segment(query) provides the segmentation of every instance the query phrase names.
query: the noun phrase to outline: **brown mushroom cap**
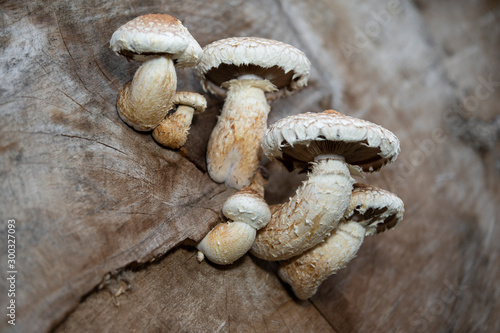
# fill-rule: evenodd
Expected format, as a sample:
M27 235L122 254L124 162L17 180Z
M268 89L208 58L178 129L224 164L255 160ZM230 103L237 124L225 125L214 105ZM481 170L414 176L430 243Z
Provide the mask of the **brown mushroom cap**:
M196 69L204 89L224 98L227 90L221 86L223 83L241 76L250 74L258 76L269 81L278 88L278 92L270 92L265 95L269 99L273 99L306 86L310 69L310 63L304 53L291 45L281 42L269 39L253 37L234 37L216 41L204 47L202 57Z
M114 32L110 41L110 47L116 53L137 61L144 61L152 57L163 55L169 55L180 66L187 67L194 66L199 60L202 53L202 49L196 41L178 19L166 14L147 14L136 18L123 25Z
M342 156L348 164L359 166L364 171L377 171L384 165L395 160L400 152L399 140L392 132L368 121L346 116L334 110L327 110L321 113L306 113L288 117L280 120L269 127L262 141L262 147L265 154L269 157L280 161L291 171L294 167L305 169L320 155L332 154Z
M366 236L381 232L393 228L403 220L404 210L404 203L399 197L392 193L374 186L364 184L356 183L353 189L349 206L344 215L345 220L355 221L366 227Z

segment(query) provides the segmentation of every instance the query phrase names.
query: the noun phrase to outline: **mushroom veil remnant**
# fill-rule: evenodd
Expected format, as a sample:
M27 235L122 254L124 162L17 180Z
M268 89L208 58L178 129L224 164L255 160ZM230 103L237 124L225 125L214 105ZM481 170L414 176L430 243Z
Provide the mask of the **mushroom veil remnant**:
M364 240L364 237L385 231L394 227L402 221L404 212L404 205L401 199L394 194L376 187L362 184L355 184L348 209L345 213L344 219L326 240L313 248L298 256L281 263L278 272L280 278L291 286L296 296L300 299L307 299L314 295L320 285L325 279L334 274L354 258Z
M118 113L123 121L138 131L151 131L164 119L171 107L171 100L175 93L177 85L177 78L174 66L189 67L196 65L202 53L201 47L178 19L166 14L148 14L133 19L116 30L111 37L110 46L114 52L127 58L143 63L136 72L132 81L126 84L120 92L117 102Z
M216 41L204 47L202 57L196 69L204 89L220 97L225 97L224 105L217 123L211 134L207 148L207 166L210 177L215 181L237 189L248 186L258 168L261 158L260 142L267 125L267 119L270 108L268 101L290 93L306 86L309 75L310 63L304 53L290 45L269 39L250 37L235 37Z
M357 174L361 170L370 172L378 170L384 165L395 160L400 151L399 140L392 132L370 122L346 116L333 110L328 110L321 113L308 113L287 117L270 126L262 141L262 148L267 156L278 160L290 169L296 167L310 171L307 179L297 190L295 196L286 203L272 207L272 218L268 225L259 231L251 251L257 257L268 260L284 260L300 254L321 242L339 223L349 205L354 182L351 173Z

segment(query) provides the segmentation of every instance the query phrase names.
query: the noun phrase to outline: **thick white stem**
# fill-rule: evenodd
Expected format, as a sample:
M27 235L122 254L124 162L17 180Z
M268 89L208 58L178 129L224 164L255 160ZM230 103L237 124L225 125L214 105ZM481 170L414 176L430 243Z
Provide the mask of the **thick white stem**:
M137 70L132 81L126 84L121 91L117 101L118 111L120 116L123 121L137 130L142 131L146 131L153 130L165 117L171 107L171 101L176 91L177 81L175 69L173 62L170 58L165 56L152 59L147 61Z
M260 258L268 260L284 260L300 254L320 243L338 224L349 204L354 181L350 174L347 164L341 160L335 159L320 159L314 166L308 178L298 189L295 196L287 203L272 207L272 217L268 225L258 232L256 240L252 248L252 254Z
M265 80L246 79L244 80L231 80L226 83L228 88L227 95L220 117L209 139L207 150L207 159L208 173L213 180L220 183L224 183L229 187L240 189L249 185L261 161L261 151L260 144L267 125L267 119L270 108L264 93L276 89L269 81Z
M315 247L299 256L282 263L279 268L278 273L281 279L291 286L296 296L300 299L307 299L314 295L320 285L325 279L334 274L339 270L347 265L355 256L363 242L366 230L362 225L354 221L350 221L340 224L336 230L326 240Z

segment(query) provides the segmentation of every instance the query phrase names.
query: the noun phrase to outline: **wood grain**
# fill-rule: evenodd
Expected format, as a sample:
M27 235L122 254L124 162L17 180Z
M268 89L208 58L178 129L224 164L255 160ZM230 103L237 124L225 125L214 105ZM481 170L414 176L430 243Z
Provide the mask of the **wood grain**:
M135 330L146 332L167 330L175 332L218 331L243 332L277 332L281 331L302 332L310 330L317 332L335 332L310 302L295 302L283 287L268 263L246 256L231 266L218 266L205 263L199 264L195 259L196 250L181 248L173 251L162 262L136 272L128 271L112 281L116 284L122 281L121 285L130 288L124 295L113 297L119 289L115 286L109 285L82 303L78 311L74 312L56 331L62 332L83 331L129 331L132 323ZM89 313L95 313L93 320L89 320ZM103 311L98 314L95 311L95 306ZM123 282L124 275L127 281Z
M500 331L500 247L499 243L500 147L494 134L486 146L473 141L485 138L462 124L469 119L480 119L494 127L500 102L500 5L491 1L460 1L454 4L421 0L415 2L397 1L213 1L206 3L187 1L1 1L0 6L0 120L0 218L16 218L18 243L17 324L12 328L2 319L0 330L21 332L134 331L382 332ZM118 91L133 75L138 65L113 54L107 45L115 28L140 14L164 12L181 19L201 45L230 36L260 36L292 44L305 52L313 63L309 87L294 95L273 102L268 124L291 114L330 108L378 123L394 132L401 140L402 153L397 161L363 180L396 193L406 202L405 221L394 230L367 239L352 264L324 282L311 301L299 302L276 276L275 265L246 256L229 268L196 262L191 244L197 242L221 219L220 206L233 191L212 182L206 173L206 144L223 102L203 92L191 69L178 70L178 88L205 94L210 108L195 118L185 150L168 150L157 145L149 134L136 132L119 120L115 107ZM264 162L271 173L265 199L271 204L287 201L305 175L289 173L274 163ZM6 308L8 286L3 278L0 283L0 308ZM1 228L1 247L5 249L6 229ZM0 262L6 263L6 251L1 251Z

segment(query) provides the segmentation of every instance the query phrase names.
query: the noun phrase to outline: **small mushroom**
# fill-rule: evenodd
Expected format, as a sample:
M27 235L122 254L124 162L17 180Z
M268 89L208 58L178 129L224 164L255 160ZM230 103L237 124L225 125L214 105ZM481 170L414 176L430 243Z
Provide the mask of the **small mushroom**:
M300 299L307 299L314 295L322 282L348 264L356 255L365 237L393 228L402 221L404 212L404 205L401 199L394 194L376 187L362 184L355 184L350 203L344 217L345 221L340 223L337 229L321 243L315 247L298 256L280 264L278 271L280 278L291 286L296 296Z
M271 213L269 207L262 197L263 196L250 187L246 187L227 199L223 207L222 211L225 217L234 221L243 221L253 227L254 229L259 230L265 226L269 221L271 217Z
M212 262L217 264L224 265L230 264L243 256L249 249L252 245L255 239L256 229L244 222L235 221L235 222L221 223L215 226L203 239L197 246L198 251L199 250L197 258L200 262L206 257Z
M214 181L225 184L229 187L241 189L250 183L261 161L260 143L267 124L267 119L270 108L269 101L292 92L306 86L309 75L310 64L304 53L290 45L269 39L250 37L236 37L216 41L204 47L202 57L196 69L203 88L220 97L226 98L217 124L213 130L207 146L207 166L209 175Z
M284 260L298 255L318 244L338 225L348 207L354 182L350 174L359 174L361 170L369 172L379 170L384 164L394 161L399 153L399 139L391 132L370 122L346 116L333 110L328 110L321 113L308 113L291 116L280 120L268 128L262 142L262 148L269 158L278 160L291 169L296 167L310 171L307 179L297 190L295 196L286 203L272 207L272 217L268 225L258 232L251 253L262 259L271 260Z
M153 138L159 143L165 146L175 149L182 147L186 143L194 113L200 113L206 110L207 104L205 97L197 93L184 91L178 91L173 97L172 102L176 110L172 114L167 116L153 131Z
M403 220L404 210L404 202L397 196L390 192L371 185L356 183L354 186L351 199L350 204L346 211L344 216L346 220L358 222L366 229L366 236L369 236L380 233L393 228Z
M116 30L111 37L110 46L115 53L136 61L144 62L136 72L132 81L126 84L120 92L117 102L118 113L123 121L137 130L142 131L153 130L164 119L171 107L171 100L175 93L177 85L177 78L174 65L182 67L192 67L197 63L203 51L196 41L178 19L166 14L147 14L133 19Z
M265 226L269 221L271 217L271 213L269 207L263 198L263 179L258 172L251 185L242 189L227 199L223 206L222 211L225 217L232 221L227 223L220 223L211 230L197 246L199 251L198 260L201 261L205 256L212 262L223 265L232 263L245 254L251 247L255 239L256 231Z

